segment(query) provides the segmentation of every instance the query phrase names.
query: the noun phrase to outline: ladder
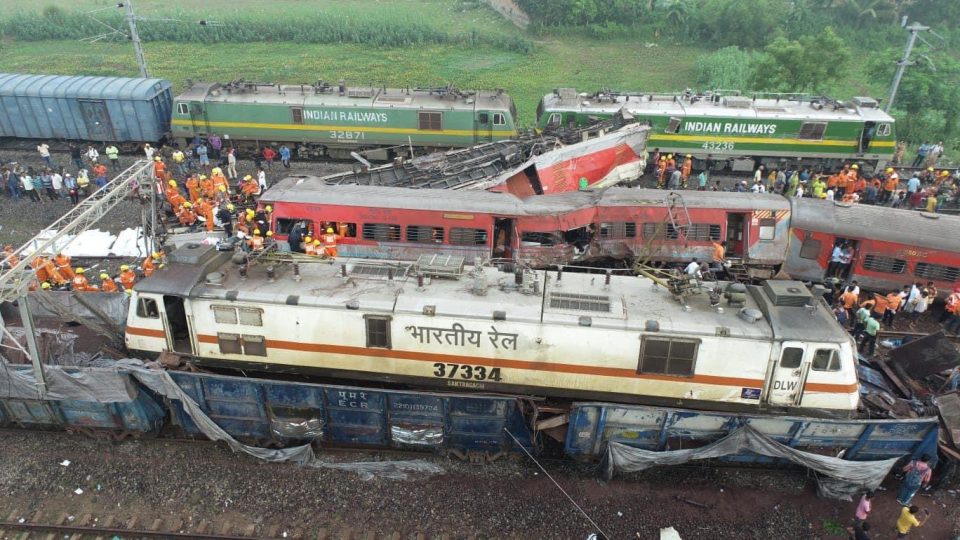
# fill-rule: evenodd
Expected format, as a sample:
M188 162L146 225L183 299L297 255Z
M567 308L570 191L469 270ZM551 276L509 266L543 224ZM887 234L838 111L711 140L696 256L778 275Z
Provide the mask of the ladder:
M634 272L638 274L642 273L646 274L653 268L652 261L657 252L656 248L658 244L668 240L676 240L686 246L687 236L691 223L691 218L681 193L671 192L666 196L665 205L666 212L662 222L655 225L654 231L641 231L645 241L642 249L635 258Z

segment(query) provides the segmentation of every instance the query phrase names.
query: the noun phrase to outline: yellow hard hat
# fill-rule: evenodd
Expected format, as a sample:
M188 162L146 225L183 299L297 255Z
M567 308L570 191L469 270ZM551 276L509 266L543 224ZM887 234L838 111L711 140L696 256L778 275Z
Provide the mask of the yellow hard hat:
M161 253L156 251L151 254L153 258L159 258L161 257Z
M928 167L928 171L932 172L934 171L934 167Z
M261 231L259 229L255 229L254 231L254 235L261 235Z
M859 166L856 164L854 164L850 167L853 169L859 169Z
M75 271L76 274L82 274L85 272L84 268L80 267L77 267Z
M215 175L219 174L222 172L221 168L217 167L214 167L211 172Z
M219 191L222 192L226 192L226 186L220 185L219 187Z
M320 240L314 240L313 243L315 245L319 245L321 244Z
M252 176L250 175L245 175L244 178L244 180L252 180Z
M208 178L206 177L208 176L201 174L199 177L200 180L204 180Z
M334 232L333 228L327 228L326 231L326 233L332 233Z
M125 294L130 295L132 295L132 289L126 288L128 289L124 289Z
M673 158L673 154L668 154L667 157L669 159Z
M892 167L888 167L885 172L890 173L894 172L894 169Z
M304 240L307 244L308 243L312 242L312 237L308 236L306 236Z
M169 180L168 184L172 187L177 187L177 182L174 180Z
M273 209L271 205L267 205L265 208L265 211L268 212L268 213L273 211Z
M235 208L233 204L228 204L227 206L227 210L232 212L233 210L234 212Z
M103 280L109 279L110 276L106 273L101 273L99 277Z
M125 265L121 265L120 268L121 271L125 271L129 270L129 266L124 264Z
M44 289L50 289L51 287L50 283L46 282L44 282L41 284L41 288Z
M249 209L246 209L246 214L251 217L255 215L255 212L251 209L247 208Z
M690 154L686 154L687 159L688 158L690 158L693 156Z
M945 170L942 170L940 173L941 176L948 176L950 174L949 171Z
M183 205L186 208L191 208L192 206L192 202L191 204L188 200L187 202L184 202Z
M162 160L161 159L159 156L155 156L153 160L158 162Z
M268 230L266 234L267 237L269 237L273 236L273 231Z

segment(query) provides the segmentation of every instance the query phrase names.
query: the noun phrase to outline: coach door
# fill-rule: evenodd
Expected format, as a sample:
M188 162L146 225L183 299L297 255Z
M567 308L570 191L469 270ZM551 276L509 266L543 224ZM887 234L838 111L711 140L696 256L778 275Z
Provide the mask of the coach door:
M182 297L173 295L163 295L164 308L163 319L164 325L167 335L168 346L172 351L184 354L193 354L193 349L189 325L185 309L184 300Z
M746 228L747 214L741 213L727 213L726 242L726 255L729 257L735 257L746 258L747 253Z
M205 108L203 102L194 102L189 104L189 108L191 122L195 133L208 133L207 117Z
M86 128L88 140L109 141L116 140L113 129L108 110L103 100L79 100L78 102L81 114Z
M802 342L783 342L779 358L771 371L770 378L767 382L767 404L781 406L793 406L799 404L802 397L804 381L809 368L809 363L807 347Z
M479 112L475 112L474 131L474 139L475 143L491 142L493 138L492 128L493 120L492 118L493 114L486 111Z

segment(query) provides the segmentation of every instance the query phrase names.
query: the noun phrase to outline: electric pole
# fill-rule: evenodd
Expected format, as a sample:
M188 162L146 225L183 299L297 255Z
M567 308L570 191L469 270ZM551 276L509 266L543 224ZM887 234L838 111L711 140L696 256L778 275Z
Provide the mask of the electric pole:
M145 78L149 77L147 65L141 41L138 33L137 22L137 18L134 12L131 0L127 0L119 5L126 7L126 16L130 31L130 38L133 44L138 65L141 77Z
M894 102L901 79L907 66L913 63L910 59L911 53L920 32L930 30L930 27L922 25L918 23L913 23L905 28L910 31L910 34L903 56L899 62L892 84L889 97L884 107L885 111L889 112Z

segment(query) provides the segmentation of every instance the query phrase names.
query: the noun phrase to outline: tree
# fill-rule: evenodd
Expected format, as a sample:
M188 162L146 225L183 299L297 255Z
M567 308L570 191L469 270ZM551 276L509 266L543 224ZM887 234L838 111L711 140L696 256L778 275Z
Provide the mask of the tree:
M817 36L805 36L796 41L780 37L767 46L759 60L755 63L751 80L751 87L756 90L791 92L811 91L820 92L839 77L851 55L849 49L844 40L837 35L831 27Z
M783 33L780 16L788 11L787 2L783 0L705 0L696 10L696 33L705 40L724 45L733 45L750 48L762 47Z

